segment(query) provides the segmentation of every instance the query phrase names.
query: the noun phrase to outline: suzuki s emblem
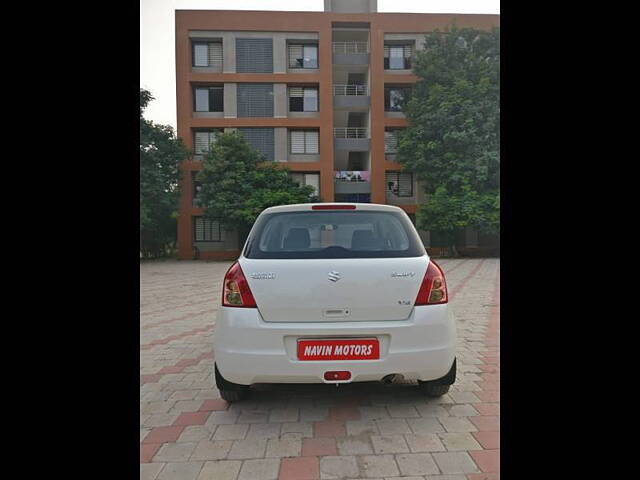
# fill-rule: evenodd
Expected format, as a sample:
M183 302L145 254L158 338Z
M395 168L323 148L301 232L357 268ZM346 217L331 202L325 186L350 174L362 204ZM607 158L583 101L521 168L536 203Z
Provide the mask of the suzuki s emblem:
M337 282L341 277L340 273L336 271L331 271L328 275L328 279L333 282Z

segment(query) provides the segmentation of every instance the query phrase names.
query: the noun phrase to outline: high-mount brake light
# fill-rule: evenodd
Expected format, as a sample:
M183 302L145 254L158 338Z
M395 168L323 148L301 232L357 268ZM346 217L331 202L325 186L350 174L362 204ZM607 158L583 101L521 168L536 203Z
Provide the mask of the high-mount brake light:
M312 206L312 210L352 210L356 209L356 205L334 204L329 204L325 205L314 205Z
M229 269L225 275L223 283L223 292L222 305L229 307L257 308L257 306L248 283L238 262L235 262Z
M418 293L415 303L415 305L420 305L443 304L448 302L448 296L446 282L444 273L440 267L434 262L430 261Z

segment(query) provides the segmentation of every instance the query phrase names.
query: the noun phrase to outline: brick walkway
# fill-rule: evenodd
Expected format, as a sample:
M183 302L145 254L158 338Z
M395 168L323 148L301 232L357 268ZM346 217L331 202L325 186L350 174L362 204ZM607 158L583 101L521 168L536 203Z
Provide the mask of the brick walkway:
M156 480L379 479L489 480L499 478L499 438L500 422L499 399L499 259L444 259L438 263L444 268L458 327L458 378L448 394L436 400L421 396L411 384L385 386L375 383L342 385L339 389L332 385L263 386L246 401L230 406L220 399L213 377L212 329L221 294L221 280L231 262L165 262L141 264L140 317L141 362L140 389L140 464L142 480Z

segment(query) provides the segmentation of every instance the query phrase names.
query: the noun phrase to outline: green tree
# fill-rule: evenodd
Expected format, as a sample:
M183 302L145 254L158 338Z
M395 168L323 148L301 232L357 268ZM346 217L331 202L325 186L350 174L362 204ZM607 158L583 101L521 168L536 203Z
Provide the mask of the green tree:
M267 162L262 154L253 148L239 132L231 132L218 135L209 152L203 158L203 169L197 174L197 180L201 182L202 186L197 198L198 203L204 208L204 215L208 218L218 220L226 230L237 229L242 244L255 220L261 211L271 206L309 202L316 200L313 196L313 187L299 185L288 175L288 170L276 164Z
M447 236L451 251L455 254L455 232L469 226L486 233L499 233L500 109L499 101L500 45L500 29L496 28L489 32L472 29L458 29L454 26L449 31L428 33L425 38L425 49L417 53L414 71L419 78L412 93L405 103L404 110L408 120L408 127L399 134L397 159L406 170L413 171L425 184L426 202L417 210L417 225L423 229L439 231Z
M143 117L144 110L154 98L149 91L140 88L140 251L144 258L164 256L168 250L175 247L177 224L177 212L179 197L178 183L181 161L187 158L188 151L180 139L176 138L172 127L164 125L157 125Z

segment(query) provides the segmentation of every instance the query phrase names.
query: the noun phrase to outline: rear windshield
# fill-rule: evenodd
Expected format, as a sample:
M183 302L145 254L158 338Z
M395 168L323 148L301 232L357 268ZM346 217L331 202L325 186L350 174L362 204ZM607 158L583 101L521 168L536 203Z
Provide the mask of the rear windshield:
M424 246L408 217L401 212L356 211L309 211L274 213L261 216L257 221L249 237L245 251L245 257L260 259L341 258L374 258L417 257L425 254Z

